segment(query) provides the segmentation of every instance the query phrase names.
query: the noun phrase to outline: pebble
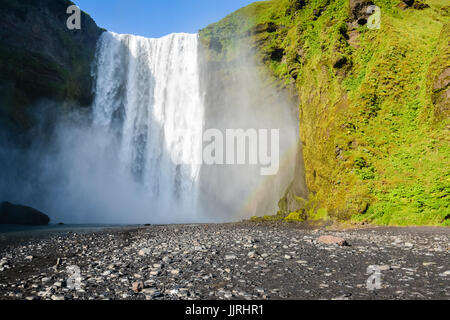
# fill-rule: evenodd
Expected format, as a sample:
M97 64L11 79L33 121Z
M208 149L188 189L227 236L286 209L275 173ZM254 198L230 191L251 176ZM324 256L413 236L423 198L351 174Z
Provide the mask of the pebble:
M180 274L180 270L174 269L169 271L171 272L170 273L173 275L179 275Z
M137 281L132 284L132 290L137 293L141 291L144 287L144 283L141 281Z
M222 299L252 300L259 299L356 299L390 299L395 296L404 299L450 299L450 289L442 284L450 274L447 249L450 245L449 232L423 228L418 233L414 229L380 228L373 230L308 230L274 225L268 226L242 223L221 225L161 226L124 231L112 229L94 233L57 235L5 247L0 252L0 269L4 269L0 276L0 299L52 299L111 300L126 299L135 300L190 299L199 300ZM372 265L380 268L383 290L375 292L367 290L367 268ZM78 266L80 273L75 280L76 287L70 287L69 274L65 268L53 268L55 260L57 265ZM322 236L340 238L353 246L345 249L318 241ZM33 257L24 264L24 257ZM36 259L38 255L47 259Z

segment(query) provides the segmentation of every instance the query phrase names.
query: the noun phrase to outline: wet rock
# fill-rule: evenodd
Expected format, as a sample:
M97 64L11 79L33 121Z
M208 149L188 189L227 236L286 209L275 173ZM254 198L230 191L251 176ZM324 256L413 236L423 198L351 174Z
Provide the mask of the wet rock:
M12 204L8 202L0 203L0 224L26 225L35 226L43 225L47 225L50 221L49 217L43 213L37 210L30 207Z

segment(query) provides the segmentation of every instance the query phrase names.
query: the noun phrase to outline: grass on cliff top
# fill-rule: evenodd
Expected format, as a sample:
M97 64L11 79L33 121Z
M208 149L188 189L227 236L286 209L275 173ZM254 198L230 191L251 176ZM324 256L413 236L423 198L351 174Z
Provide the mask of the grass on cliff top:
M370 30L363 26L351 31L346 23L350 20L348 0L312 0L308 1L276 0L255 3L200 31L201 40L211 49L211 59L231 59L236 39L244 38L253 41L263 63L271 72L272 77L285 86L295 86L301 101L299 107L301 118L299 125L303 142L307 185L316 200L335 218L356 221L365 221L386 225L450 225L450 142L448 114L440 112L433 102L433 81L445 68L450 67L449 37L450 31L449 5L447 0L425 0L430 7L422 10L398 8L399 0L374 0L381 9L381 30Z

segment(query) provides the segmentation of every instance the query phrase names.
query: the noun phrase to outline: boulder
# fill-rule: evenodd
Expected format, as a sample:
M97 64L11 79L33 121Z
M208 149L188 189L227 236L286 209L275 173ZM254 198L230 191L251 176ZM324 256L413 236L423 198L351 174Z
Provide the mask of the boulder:
M346 240L344 238L332 236L322 236L317 240L321 243L328 245L349 246Z
M136 293L137 293L141 292L144 288L144 283L141 281L137 281L132 284L132 290Z
M12 204L8 202L2 202L0 205L0 224L5 224L26 225L30 226L47 225L50 221L49 217L43 213L37 210L30 207Z

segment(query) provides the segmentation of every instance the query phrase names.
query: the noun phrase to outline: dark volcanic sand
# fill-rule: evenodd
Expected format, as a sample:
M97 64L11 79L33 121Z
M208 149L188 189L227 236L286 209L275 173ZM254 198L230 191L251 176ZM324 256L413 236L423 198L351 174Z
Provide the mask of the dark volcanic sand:
M449 228L380 228L338 231L302 229L294 225L238 223L219 225L181 225L112 229L90 233L66 233L35 237L11 237L0 233L0 299L209 299L449 299L450 295ZM371 265L381 266L381 289L371 291L365 286L368 278L367 268ZM68 271L67 266L77 265L82 273L79 290L67 288ZM334 235L344 237L351 246L345 247L321 244L316 241L320 235ZM140 281L143 285L143 290L137 294L131 290L133 283Z

